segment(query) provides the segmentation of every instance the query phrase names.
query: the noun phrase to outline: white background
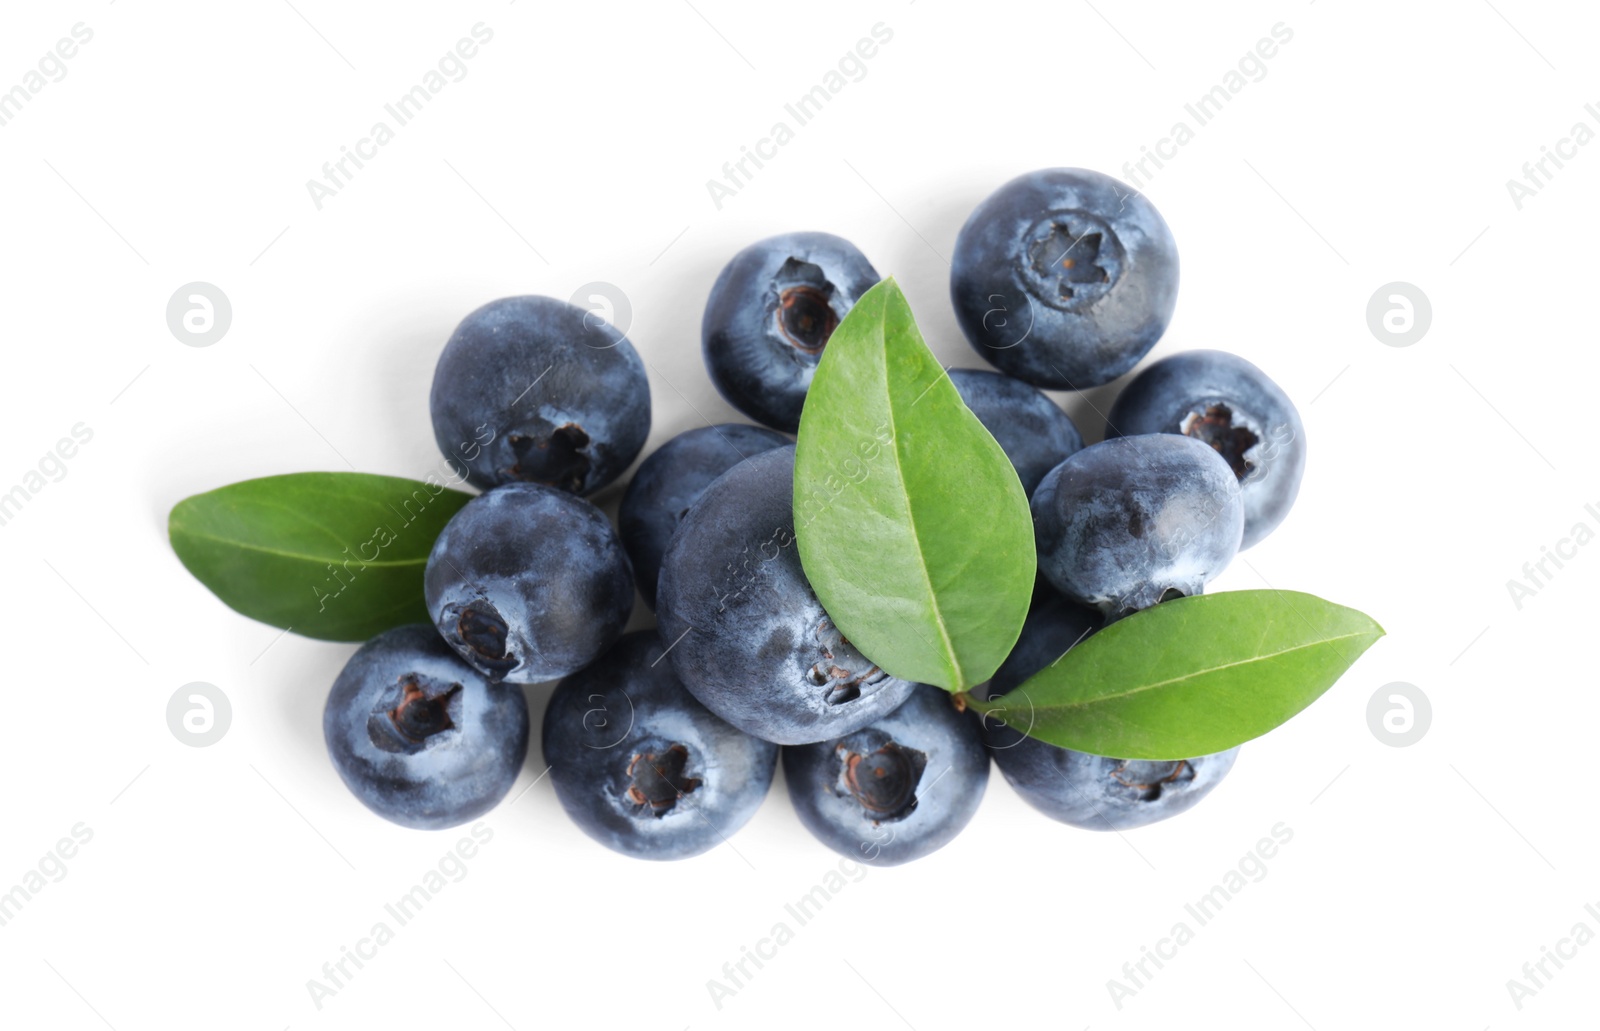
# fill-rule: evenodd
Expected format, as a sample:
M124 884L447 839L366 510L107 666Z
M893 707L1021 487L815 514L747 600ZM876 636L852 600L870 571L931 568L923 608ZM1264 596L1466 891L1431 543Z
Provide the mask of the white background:
M0 20L0 89L15 84L79 21L95 36L0 134L5 395L0 491L19 481L79 421L95 436L0 534L6 654L0 890L16 882L77 823L94 837L0 933L0 1019L9 1027L915 1027L1575 1028L1600 1003L1600 945L1588 945L1518 1010L1505 985L1597 905L1592 581L1600 548L1584 549L1518 610L1505 585L1600 503L1593 467L1596 178L1600 147L1583 149L1519 210L1504 183L1587 118L1596 18L1560 3L1090 3L589 4L84 3L9 5ZM614 282L632 302L631 340L654 366L652 446L702 422L735 419L699 366L699 315L715 272L743 244L785 230L844 234L903 286L941 359L979 366L949 311L946 261L966 212L1006 178L1039 167L1074 164L1119 174L1281 21L1294 38L1145 187L1179 241L1184 279L1175 321L1155 353L1221 346L1264 366L1301 406L1311 451L1304 491L1284 527L1237 561L1213 589L1295 588L1368 610L1390 631L1316 707L1244 751L1230 778L1192 814L1124 836L1076 831L1034 814L997 775L967 832L935 857L853 882L719 1010L705 987L838 862L801 828L780 789L731 846L673 866L610 855L565 820L546 780L487 817L494 836L447 889L319 1010L307 991L460 836L404 831L375 819L342 788L325 756L319 722L327 687L354 646L306 641L231 613L183 570L165 540L166 513L181 497L247 477L318 468L420 476L439 467L425 402L435 356L460 316L490 298ZM319 211L305 188L480 21L495 33L468 69ZM705 188L880 21L893 40L720 211ZM1294 840L1120 1010L1106 988L1279 822ZM185 347L165 324L167 298L195 279L221 286L235 309L231 329L214 347ZM167 698L190 680L216 683L232 701L233 726L216 746L192 748L167 729ZM1368 698L1391 681L1415 683L1433 702L1433 726L1417 745L1391 748L1367 727ZM1426 291L1434 320L1419 344L1388 347L1366 325L1371 294L1397 279ZM1064 402L1093 440L1115 385ZM535 747L515 794L544 770Z

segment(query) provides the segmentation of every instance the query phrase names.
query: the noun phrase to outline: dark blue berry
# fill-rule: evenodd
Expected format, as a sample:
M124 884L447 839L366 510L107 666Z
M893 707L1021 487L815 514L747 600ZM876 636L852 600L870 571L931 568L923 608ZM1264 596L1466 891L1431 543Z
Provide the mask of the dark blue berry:
M793 434L798 428L801 411L814 371L829 337L862 294L879 281L879 275L856 247L840 237L820 232L796 232L762 240L741 250L719 274L708 299L702 322L703 355L710 377L722 395L745 415L775 429Z
M540 484L516 483L499 487L468 502L449 522L436 540L424 573L425 598L441 635L469 663L496 682L531 683L563 677L586 665L621 635L631 612L634 594L631 567L617 535L601 511L580 497Z
M722 843L750 819L768 792L776 767L778 748L722 721L697 701L677 679L655 632L629 633L590 666L564 680L552 695L543 723L543 751L558 798L571 818L590 836L615 851L640 858L667 860L698 855Z
M710 710L741 729L779 744L800 744L835 738L883 717L906 699L915 685L888 675L860 653L839 633L811 589L798 557L793 528L794 447L767 450L740 463L709 486L684 518L667 549L659 582L657 604L661 635L671 646L669 654L681 681Z
M1037 488L1031 501L1041 573L1060 591L1079 603L1094 606L1113 619L1177 595L1194 595L1225 568L1239 548L1244 518L1236 477L1214 450L1194 438L1163 434L1110 439L1077 452L1050 472Z
M1168 227L1149 200L1111 177L1084 169L1056 168L1027 173L1003 185L975 209L960 232L952 259L951 291L958 321L972 346L1000 370L1039 387L1080 390L1106 383L1128 372L1157 343L1172 318L1178 287L1178 254Z
M1297 497L1306 461L1305 432L1297 409L1282 389L1254 365L1236 355L1214 350L1196 350L1172 355L1148 366L1121 391L1109 414L1107 436L1165 433L1183 434L1207 443L1223 457L1239 481L1246 520L1241 549L1259 542L1283 521Z
M426 625L409 625L390 630L370 640L353 655L335 681L324 710L323 729L329 755L342 780L365 806L389 821L418 829L440 829L467 822L486 813L506 795L523 765L529 737L528 712L523 692L514 687L494 687L463 661Z
M958 712L948 691L921 684L896 711L837 739L783 749L784 772L790 798L803 824L823 843L843 855L871 865L892 866L926 856L953 840L974 816L988 782L989 762L975 714Z
M462 320L439 357L429 402L437 443L454 468L476 486L486 489L509 482L541 483L577 494L589 494L620 476L640 451L650 431L651 404L645 367L626 337L594 314L569 303L540 295L498 299L479 308Z

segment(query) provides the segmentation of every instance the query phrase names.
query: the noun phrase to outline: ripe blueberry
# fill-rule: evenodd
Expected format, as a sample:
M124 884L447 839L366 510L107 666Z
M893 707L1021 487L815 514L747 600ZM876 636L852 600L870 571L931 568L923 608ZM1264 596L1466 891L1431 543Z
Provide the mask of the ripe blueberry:
M1107 436L1165 433L1183 434L1209 443L1227 462L1239 481L1246 520L1241 549L1259 542L1283 521L1297 496L1306 461L1305 435L1299 414L1289 397L1257 367L1236 355L1214 350L1195 350L1172 355L1148 366L1123 389L1109 412Z
M1081 390L1108 382L1129 371L1161 337L1172 317L1178 288L1178 255L1170 231L1153 205L1142 195L1109 176L1081 169L1057 168L1030 172L1003 185L974 210L958 236L952 261L951 290L957 318L970 343L986 360L1008 374L1040 387Z
M918 859L948 844L969 823L981 800L989 777L989 762L975 714L958 712L949 693L934 686L918 685L908 700L892 713L863 728L833 740L783 748L783 762L790 798L803 824L824 844L845 856L871 865L892 866Z
M589 311L546 296L524 296L495 300L470 313L456 329L439 357L429 402L437 443L456 471L483 490L512 481L541 483L585 495L616 479L631 464L649 434L651 407L645 367L626 337Z
M671 645L669 655L681 682L710 710L745 731L779 744L800 744L840 737L889 713L908 697L915 685L888 675L853 647L834 626L814 594L800 564L793 529L794 447L768 449L739 463L708 487L680 524L664 557L658 588L657 609L662 638Z
M667 860L698 855L723 842L751 818L768 792L775 771L778 747L734 728L711 713L683 688L663 656L664 648L653 631L628 634L591 665L564 680L552 695L543 722L543 751L558 798L571 818L590 836L614 851L640 858Z
M425 599L441 635L468 662L494 682L531 683L562 677L586 665L621 634L631 612L634 585L628 559L612 527L600 510L581 498L540 484L518 483L501 486L468 502L445 526L429 555L424 578Z
M1201 594L1204 584L1224 570L1239 548L1244 518L1237 479L1219 455L1202 441L1180 435L1154 434L1110 439L1077 452L1052 470L1037 487L1031 501L1041 573L1060 591L1081 604L1093 605L1113 619L1152 605L1169 596Z
M526 700L518 688L492 687L440 639L434 628L419 624L390 629L369 641L353 655L335 681L324 709L323 728L328 753L342 780L364 805L387 820L416 829L438 829L458 825L483 815L505 796L522 768L530 733Z
M822 352L833 331L862 294L880 280L877 272L853 244L837 236L818 232L798 232L768 238L742 249L723 269L712 288L702 320L703 357L713 383L730 404L760 423L791 434L797 431L804 399Z

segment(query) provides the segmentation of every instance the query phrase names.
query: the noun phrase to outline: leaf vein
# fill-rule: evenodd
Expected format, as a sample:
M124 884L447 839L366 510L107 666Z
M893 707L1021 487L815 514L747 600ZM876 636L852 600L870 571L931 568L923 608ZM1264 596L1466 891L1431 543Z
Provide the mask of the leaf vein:
M927 588L934 622L948 663L955 675L957 684L966 684L960 661L955 653L938 595L933 586L922 538L918 530L911 494L901 458L896 406L892 401L887 407L896 474L902 487L907 521L912 532L918 569ZM883 348L885 377L888 375L887 337L880 322L880 336Z
M1326 644L1370 635L1370 631L1360 631L1304 643L1277 651L1204 668L1179 676L1136 686L1123 691L1045 706L1045 708L1064 710L1079 709L1106 702L1123 699L1149 691L1181 683L1228 669L1265 661Z
M179 527L178 532L185 537L206 541L234 549L254 552L279 558L323 565L337 557L296 552L271 547L243 540L218 536L201 532L188 527ZM425 564L426 556L418 556L413 558L392 560L368 560L356 558L364 567L395 568Z

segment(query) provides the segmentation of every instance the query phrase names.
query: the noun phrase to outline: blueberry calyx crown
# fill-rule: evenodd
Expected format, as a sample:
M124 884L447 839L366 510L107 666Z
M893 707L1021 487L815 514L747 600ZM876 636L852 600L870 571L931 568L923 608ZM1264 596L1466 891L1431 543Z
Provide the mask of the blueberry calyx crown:
M373 744L383 751L407 754L415 754L448 739L457 728L463 687L459 683L439 681L416 673L402 674L381 696L368 719L368 734Z
M1261 436L1250 424L1250 420L1222 402L1211 402L1190 411L1180 423L1180 432L1209 445L1225 460L1242 484L1257 468L1257 463L1249 457L1249 453L1261 440Z
M686 770L689 759L688 749L682 744L674 743L662 750L636 752L631 756L626 771L630 781L626 793L630 801L642 810L659 819L671 811L679 800L699 787L702 782L699 778L687 776Z
M808 355L817 355L822 351L840 321L830 300L835 289L817 265L789 257L774 279L778 294L775 316L778 333L789 344Z
M459 608L455 628L460 639L473 654L474 664L488 673L497 680L516 666L516 659L507 652L508 627L494 608L486 602L473 602Z
M1194 779L1194 771L1188 760L1168 761L1124 760L1111 773L1111 777L1124 787L1132 790L1140 802L1158 802L1166 786L1186 784Z
M824 618L817 628L816 635L822 658L812 666L808 676L812 684L826 688L823 701L830 706L854 701L861 697L862 687L875 685L887 679L888 675L855 649L829 619Z
M1023 277L1031 293L1044 303L1062 310L1075 312L1089 308L1109 291L1121 275L1123 261L1120 244L1109 226L1096 217L1080 211L1050 212L1034 224L1025 236Z
M855 735L836 745L836 753L841 757L843 785L862 807L864 816L876 823L903 819L914 811L917 805L916 789L926 766L926 754L889 739L868 752L868 744L859 741L861 735ZM851 747L855 740L862 750Z
M589 434L576 423L568 422L554 428L545 436L515 433L509 435L508 440L516 459L506 474L517 480L540 483L574 493L583 493L592 464L585 450L591 442Z

